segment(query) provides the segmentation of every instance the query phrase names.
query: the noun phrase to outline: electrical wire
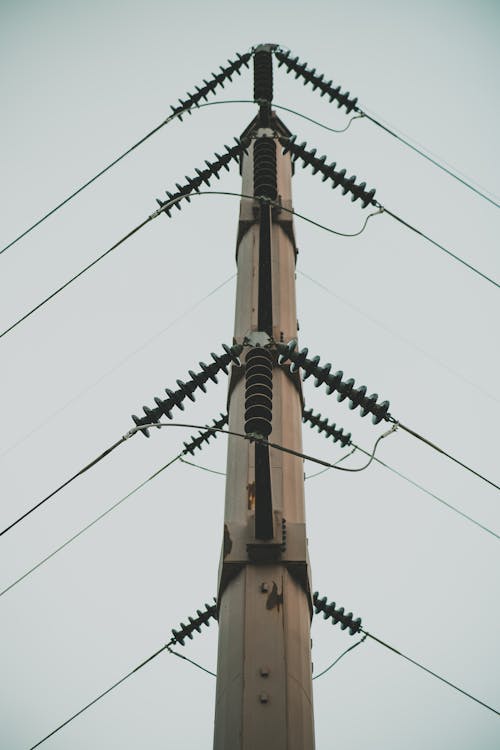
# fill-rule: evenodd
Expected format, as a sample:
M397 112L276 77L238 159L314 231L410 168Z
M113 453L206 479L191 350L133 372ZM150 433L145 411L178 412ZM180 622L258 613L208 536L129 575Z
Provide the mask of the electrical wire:
M445 451L441 448L429 440L400 422L397 422L400 428L451 460L495 488L500 490L500 486L487 478L458 459ZM392 421L396 423L396 419Z
M181 463L182 463L206 472L209 473L220 476L226 476L226 472L218 471L195 463L182 458L180 459Z
M26 578L78 538L117 508L165 470L174 464L177 460L181 460L182 453L180 453L148 477L133 489L72 536L69 538L4 589L0 591L0 597L5 594Z
M500 289L500 284L477 268L466 261L433 239L431 237L404 220L400 217L386 208L377 203L376 203L384 212L415 233L425 239L450 257L457 261L496 287Z
M168 647L168 652L178 657L183 660L188 662L201 670L206 673L216 678L216 673L212 672L195 661L178 652L173 650L172 648Z
M111 446L36 504L0 532L0 537L13 528L28 516L76 479L98 463L124 442L134 436L140 431L151 428L174 427L197 429L207 429L206 425L179 423L174 422L168 423L157 422L149 424L140 425L133 428ZM265 445L326 467L348 472L357 472L362 471L369 467L375 457L375 453L379 443L385 437L397 429L397 425L393 425L389 430L378 438L367 463L361 467L353 468L341 467L323 460L265 440L255 435L236 432L213 427L209 427L210 431L235 436L253 442Z
M34 307L17 320L6 329L0 333L0 339L10 332L29 317L80 277L127 240L152 220L156 216L153 214L130 231L113 245L87 265Z
M91 178L79 187L20 234L0 250L0 256L7 250L32 231L97 180L161 129L173 121L187 114L191 114L194 110L212 106L232 104L254 104L259 103L249 99L235 99L201 103L188 107L183 108L178 112L173 113L150 131ZM337 133L342 133L347 131L354 120L369 116L362 113L353 116L345 127L340 129L335 129L304 114L285 106L273 103L271 107L282 110L308 121L330 132Z
M184 194L174 198L163 205L116 243L95 259L33 308L12 324L0 334L0 339L11 331L37 311L82 275L152 220L156 218L163 213L171 206L185 198ZM220 195L246 198L263 201L295 216L328 232L345 237L356 237L364 231L370 218L383 212L381 209L369 214L365 220L361 229L354 234L346 234L320 224L290 209L286 208L277 202L264 197L227 191L198 191L189 194L189 198L199 195Z
M128 362L132 358L145 349L152 343L204 303L236 277L236 274L232 274L209 292L185 310L154 334L132 351L127 354L117 363L112 368L108 370L96 380L86 386L74 396L40 422L31 430L6 449L0 455L0 460L11 451L20 445L64 411L71 405L98 385Z
M29 750L34 750L62 729L112 691L166 650L171 653L188 662L210 675L216 677L216 674L190 659L172 650L173 641L170 641L117 681L78 711L59 725L43 738L31 746ZM499 716L499 711L423 665L362 628L359 630L365 635L362 639L348 648L325 670L313 679L317 679L328 671L346 654L362 643L368 637L381 645L424 671L465 696Z
M419 668L472 700L499 716L500 716L500 711L499 711L466 691L415 660L404 654L400 651L362 628L360 628L360 631L370 638L386 648Z
M466 180L461 177L438 161L427 154L418 147L414 145L390 128L365 111L357 108L355 109L364 117L399 141L424 158L472 191L496 207L500 209L500 204L475 187Z
M216 475L226 477L227 473L209 468L193 462L181 458L180 460L181 462L190 466L207 472ZM306 475L304 478L305 482L306 480L316 477L328 471L330 471L330 467L323 469L316 473L310 475ZM356 447L341 457L336 461L334 465L338 465L341 461L342 462L356 451ZM369 456L371 454L365 453Z
M370 454L368 462L361 467L353 468L342 467L337 465L338 462L332 463L264 439L257 435L252 433L248 434L220 428L210 428L212 431L244 439L252 443L260 444L295 456L308 461L319 464L325 467L352 473L362 471L368 468L375 458L375 454L380 441L396 431L399 426L395 422L390 429L378 437ZM149 424L141 424L131 429L122 439L127 439L132 437L140 431L147 429L169 427L177 427L195 429L204 428L200 425L181 423L173 423L154 422Z
M361 639L343 651L328 667L318 674L312 677L313 681L320 678L328 672L348 653L363 643L366 640L367 636L366 633Z
M128 438L127 436L123 436L81 469L62 484L11 523L0 532L0 537L2 536L26 518L32 513L39 508L63 489L106 457L114 450L125 442Z
M457 508L457 507L446 501L420 484L410 478L393 467L387 464L377 457L373 460L412 485L462 517L491 535L497 539L500 539L500 535ZM369 453L357 445L356 448L366 455L369 455Z

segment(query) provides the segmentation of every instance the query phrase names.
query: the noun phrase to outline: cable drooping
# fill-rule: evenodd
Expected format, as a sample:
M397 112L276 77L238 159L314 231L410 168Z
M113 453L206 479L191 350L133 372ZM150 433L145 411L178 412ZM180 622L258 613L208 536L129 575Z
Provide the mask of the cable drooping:
M365 191L366 183L356 184L356 175L346 179L346 169L336 170L336 162L326 165L327 158L324 154L321 158L316 156L316 149L308 150L306 141L300 144L296 144L296 135L288 139L280 138L284 153L290 152L293 161L300 159L303 163L303 167L311 166L314 174L321 173L324 181L329 178L333 184L333 188L342 185L344 196L349 192L353 195L351 200L356 201L359 197L362 201L362 209L371 204L429 242L455 260L499 289L500 284L471 264L444 246L391 211L374 199L375 189Z
M294 338L287 344L277 343L276 346L280 354L278 362L282 365L291 360L290 371L295 372L301 368L305 371L301 379L305 380L313 374L315 378L314 386L326 385L327 396L337 390L339 402L349 397L351 410L361 406L361 417L373 413L372 421L375 425L383 419L401 428L484 481L496 488L500 489L498 485L413 430L403 425L388 412L390 404L387 400L378 405L378 394L374 393L367 397L366 395L367 387L354 388L354 379L342 381L343 371L339 371L332 375L330 371L332 366L329 362L324 367L319 367L320 357L307 358L308 349L304 348L300 352L296 351L297 342Z
M224 344L223 346L224 352L221 356L211 352L213 362L207 365L203 362L199 362L200 372L196 373L191 370L189 371L190 379L187 383L177 379L178 390L172 391L166 387L167 399L155 398L156 407L152 409L144 405L143 409L145 416L140 418L132 414L132 419L146 437L149 437L149 429L145 425L151 426L151 423L157 423L162 416L172 419L171 413L174 407L184 410L183 401L187 398L195 402L194 392L199 389L206 393L205 383L209 380L217 384L217 376L221 371L228 375L228 366L232 363L239 367L240 363L238 356L243 348L240 344L230 347Z
M485 531L497 539L500 539L500 535L457 508L423 486L376 457L375 461L393 473L406 481L459 515ZM329 425L327 418L322 418L321 414L314 415L312 409L303 411L303 422L309 424L311 428L318 427L318 432L324 432L326 437L332 437L333 441L337 441L336 435L342 435L344 430L336 428L335 424ZM367 456L371 454L352 441L349 434L349 439L346 444L363 453ZM324 473L320 471L318 474Z
M353 468L342 467L338 465L340 462L331 463L308 454L302 453L291 448L264 439L253 433L249 434L241 433L236 431L212 428L214 431L244 439L250 442L273 448L296 457L316 463L325 467L352 473L362 471L368 468L375 459L375 455L379 442L397 429L397 424L393 424L389 430L377 439L371 452L367 463L361 467ZM135 435L137 432L154 427L161 428L166 427L199 428L200 425L189 423L171 423L154 422L138 426L131 429L124 437L126 439Z
M357 106L357 98L350 99L350 92L341 93L340 86L333 87L331 80L326 82L323 75L316 74L316 69L310 69L307 63L300 62L298 57L293 58L290 51L277 48L274 53L279 62L278 68L284 65L287 73L295 72L295 78L303 77L304 85L311 83L313 90L319 89L321 98L326 94L331 102L335 100L338 107L345 107L347 113L354 111L361 117L365 118L395 138L472 191L499 209L500 204L438 161L427 154L361 108Z

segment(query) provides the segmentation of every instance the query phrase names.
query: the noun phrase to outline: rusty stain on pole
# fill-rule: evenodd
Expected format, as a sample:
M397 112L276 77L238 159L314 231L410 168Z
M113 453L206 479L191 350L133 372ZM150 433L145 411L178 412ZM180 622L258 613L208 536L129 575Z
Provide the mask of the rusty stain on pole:
M219 638L214 743L215 750L314 750L310 634L312 604L305 524L303 465L301 458L229 437L228 448L224 533L218 586ZM238 270L234 339L244 345L241 368L233 367L229 389L229 429L269 437L273 440L301 452L302 396L299 380L277 365L276 342L297 338L295 287L296 246L291 215L260 200L241 199L236 258ZM268 197L291 209L291 183L292 167L289 155L282 155L278 140L291 134L268 105L273 93L270 46L264 45L255 51L255 97L259 98L260 112L241 137L249 143L248 154L242 157L242 194Z

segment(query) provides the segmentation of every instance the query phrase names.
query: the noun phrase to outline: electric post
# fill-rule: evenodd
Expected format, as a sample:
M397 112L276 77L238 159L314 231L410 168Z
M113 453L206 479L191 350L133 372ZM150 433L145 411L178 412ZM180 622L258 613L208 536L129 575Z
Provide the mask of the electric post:
M228 446L224 533L218 587L219 638L214 742L214 750L312 750L314 743L310 627L312 605L305 525L303 459L266 446L230 436ZM276 342L289 341L297 336L295 281L296 250L292 214L282 211L276 204L292 209L291 190L292 163L289 154L283 155L278 140L292 135L271 109L272 91L272 45L262 45L254 53L254 100L259 103L259 113L241 136L248 149L241 162L242 194L257 197L241 199L237 243L237 283L234 342L243 345L240 368L233 365L229 388L229 430L264 438L301 452L302 396L299 376L278 365Z

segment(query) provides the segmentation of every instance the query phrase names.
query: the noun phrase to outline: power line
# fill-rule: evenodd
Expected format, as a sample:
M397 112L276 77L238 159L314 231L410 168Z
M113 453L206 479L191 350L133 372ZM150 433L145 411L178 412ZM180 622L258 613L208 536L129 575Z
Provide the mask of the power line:
M275 48L274 53L279 62L279 67L284 64L287 73L295 72L295 78L302 77L305 84L310 83L314 90L319 90L321 96L327 95L331 102L336 101L338 107L345 107L347 114L354 110L360 117L365 117L373 123L414 151L459 182L499 209L500 205L475 187L468 181L461 178L451 170L409 142L357 105L357 97L350 99L350 92L342 93L340 86L332 87L332 81L324 81L324 75L316 74L316 68L310 69L307 63L300 62L298 57L293 58L291 51L280 46Z
M399 427L416 438L462 467L468 471L492 486L500 491L500 486L487 478L438 446L434 443L408 427L399 422L398 423Z
M14 329L81 276L148 223L166 211L172 206L182 200L186 196L176 196L166 202L146 219L138 225L111 247L95 259L34 307L11 325L0 334L0 339ZM351 234L346 234L320 224L290 209L285 208L278 203L258 196L227 191L196 191L188 195L189 199L201 195L221 195L261 200L268 202L291 214L328 232L345 237L356 237L364 231L370 218L375 215L379 215L382 211L378 210L367 216L362 227L358 232Z
M351 409L360 407L362 418L371 413L375 425L384 420L396 426L400 425L399 421L389 413L390 401L378 402L378 394L366 395L367 391L366 385L356 388L354 379L343 381L344 374L342 370L334 374L330 372L333 366L329 363L320 367L320 357L307 358L308 348L303 348L299 353L297 349L297 339L292 339L287 345L280 342L276 344L279 354L278 364L283 364L290 360L291 373L299 369L303 370L303 381L311 376L315 376L315 386L325 385L329 395L337 391L339 395L338 400L349 399ZM487 483L500 490L499 486L466 464L445 451L427 439L405 426L401 425L403 429Z
M123 436L81 469L27 511L6 527L0 532L0 537L9 531L62 490L79 477L106 457L124 442L128 439L128 435Z
M390 128L365 111L358 109L360 116L364 117L421 156L443 171L469 189L496 207L500 209L500 204L498 203L483 192L475 187L468 181L464 179L431 156L416 146L412 144L407 140Z
M327 156L316 157L316 149L308 150L306 141L300 144L296 143L296 136L279 138L280 142L284 149L283 153L290 153L294 162L301 160L304 168L310 165L314 174L321 173L324 182L327 179L331 180L333 187L342 186L344 195L351 192L351 201L360 199L362 203L362 208L373 205L425 239L449 256L500 289L500 284L491 278L447 248L442 245L423 232L407 222L389 210L374 198L376 189L366 190L366 183L356 183L356 176L346 177L346 169L336 170L336 161L331 164L326 163Z
M482 529L497 539L500 539L500 535L462 511L458 509L458 508L437 495L391 466L387 464L377 457L374 458L375 461L393 473L406 481L415 487L436 500L443 505L478 527ZM357 446L359 450L367 455L369 455L364 449Z
M4 589L0 593L0 597L2 596L43 565L49 560L95 525L141 489L147 484L180 459L183 453L180 453L148 477L123 497L68 539Z
M173 639L168 643L164 645L133 669L102 692L86 705L63 722L43 738L30 747L30 750L34 750L78 717L112 691L165 651L172 653L176 656L192 664L213 677L217 675L196 662L172 650L171 647L175 641ZM360 627L358 631L363 633L365 637L347 649L325 670L312 679L317 679L328 671L345 655L363 642L368 637L386 648L465 696L499 716L500 712L494 708L422 664L404 654L399 650Z
M500 716L500 712L488 704L482 701L473 695L438 674L400 651L362 628L361 630L365 635L419 668L477 703L499 716Z
M140 432L154 427L158 428L167 427L177 427L195 429L207 429L206 426L197 424L152 422L138 425L132 429L92 461L85 466L0 532L0 537L10 530L80 476L98 463L124 442ZM348 472L358 472L367 469L374 459L376 450L381 440L398 428L394 424L388 431L380 436L376 441L367 463L360 467L354 468L341 467L323 460L262 439L257 436L212 427L209 431L235 436L279 450L327 467Z
M113 245L54 291L12 324L0 334L0 338L2 338L37 311L85 273L127 240L152 220L156 217L155 213L151 215L130 231Z
M0 255L11 247L41 224L97 180L165 126L176 119L182 120L182 115L191 114L193 110L220 105L237 104L256 104L255 100L245 99L235 99L200 103L187 107L175 112L156 126L92 177L75 190L0 250ZM338 129L332 128L302 113L285 106L273 103L273 108L283 110L333 133L342 133L347 131L354 120L359 119L365 115L356 115L352 117L344 128Z
M377 203L380 208L383 208L384 212L412 231L426 240L442 251L446 254L466 267L470 270L495 286L495 287L500 288L500 284L486 274L481 271L476 267L466 261L419 229L407 222L397 215L386 208Z

